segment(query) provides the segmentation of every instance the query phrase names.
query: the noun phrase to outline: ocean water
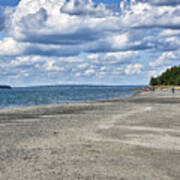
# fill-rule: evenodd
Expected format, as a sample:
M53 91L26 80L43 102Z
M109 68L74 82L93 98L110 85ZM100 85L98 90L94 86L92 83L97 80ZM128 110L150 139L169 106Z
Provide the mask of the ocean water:
M73 102L85 102L89 101L108 100L115 98L122 98L129 97L138 92L138 90L133 89L137 86L98 86L76 85L62 85L60 86L52 86L30 87L20 88L4 89L0 89L0 108L24 107L27 106L43 105L56 104L61 104Z

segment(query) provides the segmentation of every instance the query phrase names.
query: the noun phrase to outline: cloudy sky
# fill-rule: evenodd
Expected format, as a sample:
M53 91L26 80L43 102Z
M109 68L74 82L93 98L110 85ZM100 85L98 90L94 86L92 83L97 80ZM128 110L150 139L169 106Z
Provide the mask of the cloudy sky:
M18 0L0 0L0 84L8 84L14 86L23 86L61 84L104 84L109 85L148 84L150 77L158 75L166 69L172 66L179 64L180 58L180 0Z

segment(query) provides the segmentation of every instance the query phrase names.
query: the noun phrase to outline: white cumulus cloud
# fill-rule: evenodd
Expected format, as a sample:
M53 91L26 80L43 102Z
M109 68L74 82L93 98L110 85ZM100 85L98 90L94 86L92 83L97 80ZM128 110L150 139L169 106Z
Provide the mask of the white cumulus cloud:
M141 74L142 72L143 65L141 64L130 64L126 67L125 72L127 75L134 74Z
M149 73L149 76L161 68L173 65L178 63L180 44L180 0L122 0L119 6L121 9L114 8L102 2L97 4L92 0L21 0L17 6L13 8L4 8L0 7L0 31L5 32L5 37L2 36L0 40L0 50L1 66L0 73L4 76L12 77L19 73L24 73L24 77L32 78L39 73L44 77L48 73L48 77L53 79L58 73L64 73L64 79L61 81L69 81L75 77L88 77L87 79L98 75L102 77L109 77L110 74L117 75L124 73L124 78L127 75L136 75L141 76L144 70ZM13 71L7 70L9 69L14 67Z

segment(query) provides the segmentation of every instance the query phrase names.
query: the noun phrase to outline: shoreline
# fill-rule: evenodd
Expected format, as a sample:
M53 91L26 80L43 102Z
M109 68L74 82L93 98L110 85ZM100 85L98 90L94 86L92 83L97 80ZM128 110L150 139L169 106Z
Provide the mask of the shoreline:
M0 107L0 111L3 110L11 110L15 109L32 108L40 108L51 107L49 106L54 107L64 105L71 104L69 105L74 104L75 104L79 105L77 104L87 103L91 103L106 102L110 102L117 101L133 97L141 93L142 92L143 92L142 90L141 92L137 92L133 94L126 97L122 97L122 98L115 97L111 99L103 100L97 100L87 101L89 100L85 101L71 102L66 102L59 104L48 104L36 105L22 106L6 107Z
M154 91L156 92L142 92L129 98L101 102L69 103L71 104L20 108L0 110L0 179L27 180L47 179L56 180L62 179L69 180L119 180L123 179L128 180L176 180L180 179L180 167L176 165L180 162L180 127L179 120L180 114L179 110L180 100L180 95L179 91L174 97L170 92Z

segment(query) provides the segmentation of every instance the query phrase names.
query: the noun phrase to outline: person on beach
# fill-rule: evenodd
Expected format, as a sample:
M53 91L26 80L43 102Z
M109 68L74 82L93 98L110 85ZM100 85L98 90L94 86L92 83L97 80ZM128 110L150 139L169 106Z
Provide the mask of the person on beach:
M153 85L152 91L154 92L155 91L155 87Z
M173 95L175 92L175 88L173 87L171 90Z

